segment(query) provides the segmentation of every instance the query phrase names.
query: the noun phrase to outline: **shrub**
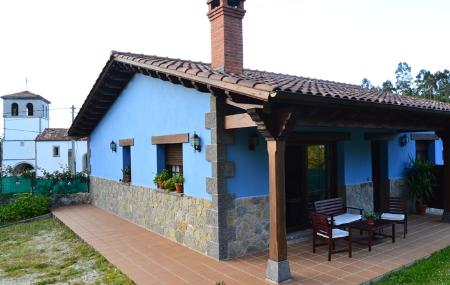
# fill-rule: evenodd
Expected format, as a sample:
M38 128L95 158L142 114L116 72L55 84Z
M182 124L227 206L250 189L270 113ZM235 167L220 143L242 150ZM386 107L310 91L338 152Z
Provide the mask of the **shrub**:
M51 204L51 198L47 196L41 195L33 195L29 193L25 193L23 194L19 194L16 199L13 203L0 207L0 223L5 223L17 221L30 218L44 214L48 212Z
M165 169L160 172L160 173L155 176L153 182L156 184L154 185L160 186L160 182L161 183L165 182L170 179L170 175L168 170L166 169Z
M176 191L175 190L175 180L174 178L170 178L164 181L164 189L166 189L170 192Z

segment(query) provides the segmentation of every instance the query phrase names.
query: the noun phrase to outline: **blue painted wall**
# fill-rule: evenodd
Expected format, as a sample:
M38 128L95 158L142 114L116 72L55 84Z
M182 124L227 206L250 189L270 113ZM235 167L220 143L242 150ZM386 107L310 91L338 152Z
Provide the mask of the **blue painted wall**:
M187 132L191 134L195 131L200 137L202 141L202 152L195 152L189 143L183 144L183 158L185 182L184 188L186 195L209 199L212 197L206 192L205 178L211 176L211 165L205 158L205 145L210 144L210 131L205 128L205 113L210 112L210 95L153 78L138 74L134 76L122 93L92 133L90 139L92 175L103 178L117 181L122 178L122 148L118 147L116 154L111 151L109 145L112 140L118 143L119 139L134 138L134 145L131 149L132 184L150 187L155 187L152 181L158 170L158 163L157 156L161 154L157 146L151 144L151 137L154 136L183 133Z
M337 165L343 167L343 179L340 181L347 185L362 183L364 183L372 180L371 141L364 139L364 130L352 130L352 140L340 142L341 146L339 148L340 152L338 152L338 159L343 160Z
M227 159L234 162L235 166L235 176L231 178L227 179L227 186L228 192L236 194L236 197L245 197L263 195L267 195L269 190L268 179L268 164L267 145L265 139L259 134L255 128L248 128L244 129L238 129L234 131L234 144L227 146ZM255 151L250 151L248 146L249 144L249 138L251 134L257 134L259 143L256 147Z
M397 135L394 139L388 142L388 179L395 179L400 178L405 176L405 170L409 165L411 159L415 159L416 153L415 141L409 141L406 146L400 146L400 137L404 135L403 133ZM410 137L410 134L405 134L409 137Z
M443 144L441 139L440 139L431 143L430 150L432 151L432 155L434 155L434 161L431 162L433 162L437 165L442 165L444 164L443 155Z

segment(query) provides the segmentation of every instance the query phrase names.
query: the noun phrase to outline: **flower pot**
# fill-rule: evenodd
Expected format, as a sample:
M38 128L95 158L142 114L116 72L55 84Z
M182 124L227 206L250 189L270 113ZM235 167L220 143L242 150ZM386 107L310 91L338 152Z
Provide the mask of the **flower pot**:
M130 183L131 181L131 176L129 175L124 175L123 180L124 183Z
M160 189L164 189L164 181L159 181L161 180L157 181L158 187Z
M426 214L427 205L425 204L421 204L423 203L416 202L416 213L420 215L422 215Z
M367 220L367 224L370 225L374 225L374 220L369 220L371 219Z
M183 185L179 184L175 184L176 193L183 193Z

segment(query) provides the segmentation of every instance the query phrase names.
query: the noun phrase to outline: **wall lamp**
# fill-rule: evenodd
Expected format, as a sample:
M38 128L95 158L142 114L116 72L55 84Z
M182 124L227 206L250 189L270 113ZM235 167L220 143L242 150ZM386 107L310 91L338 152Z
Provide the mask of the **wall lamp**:
M399 138L399 140L400 146L404 147L408 144L409 140L408 136L405 134L403 135Z
M110 146L110 148L112 152L116 152L117 150L117 144L113 141L111 141Z
M194 151L196 151L200 152L201 150L201 140L199 136L194 132L195 133L191 136L190 141L191 139L191 146L193 147Z

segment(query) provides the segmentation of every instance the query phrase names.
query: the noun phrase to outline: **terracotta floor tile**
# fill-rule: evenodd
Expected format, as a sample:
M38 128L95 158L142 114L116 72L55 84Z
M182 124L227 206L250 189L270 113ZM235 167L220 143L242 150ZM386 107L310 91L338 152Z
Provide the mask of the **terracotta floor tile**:
M188 284L215 285L215 281L225 281L227 285L242 284L246 285L259 284L268 284L265 279L265 269L268 255L267 251L253 253L246 257L227 261L217 261L164 238L159 235L93 206L84 205L56 209L52 212L56 217L70 228L82 239L90 244L111 262L139 284L177 284ZM327 248L318 248L316 253L312 253L312 242L308 240L289 244L288 253L293 279L289 285L303 284L359 284L430 254L435 251L450 245L450 225L439 222L440 217L431 215L419 216L411 215L407 239L400 238L400 230L396 243L392 244L389 239L383 239L373 246L372 252L368 252L367 246L353 245L353 258L348 258L346 253L333 254L331 263L327 261ZM337 247L345 245L339 243Z

